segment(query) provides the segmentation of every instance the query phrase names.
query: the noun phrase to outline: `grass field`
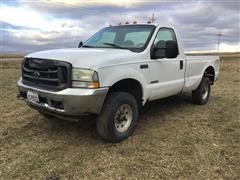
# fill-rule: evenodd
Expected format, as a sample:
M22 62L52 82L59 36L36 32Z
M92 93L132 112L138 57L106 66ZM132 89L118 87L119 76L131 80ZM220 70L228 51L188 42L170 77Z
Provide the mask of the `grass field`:
M11 61L5 60L0 62L1 73L0 90L0 105L1 109L0 130L0 179L128 179L240 179L240 58L240 54L230 55L223 55L223 64L220 77L213 88L209 103L204 106L191 105L191 97L187 95L168 98L148 104L142 111L137 129L130 138L118 144L107 143L100 139L95 129L94 120L83 120L78 123L74 123L55 119L48 120L16 99L17 90L16 82L20 74L20 61L16 60Z

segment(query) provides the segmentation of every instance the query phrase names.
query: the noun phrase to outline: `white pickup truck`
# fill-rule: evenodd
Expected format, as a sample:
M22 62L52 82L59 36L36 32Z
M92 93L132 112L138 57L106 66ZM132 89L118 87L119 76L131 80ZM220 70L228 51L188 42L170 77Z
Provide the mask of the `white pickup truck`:
M104 28L95 34L84 43L80 43L78 48L68 49L60 49L43 51L30 54L25 57L22 63L22 75L18 82L19 93L18 98L26 101L28 105L43 114L71 120L76 119L83 115L89 115L93 114L97 115L97 130L104 139L111 142L119 142L132 134L136 126L140 107L144 106L147 102L166 97L187 92L192 92L192 99L195 104L203 105L209 100L211 85L213 85L219 74L219 57L215 56L185 56L183 48L178 33L173 27L160 25L148 24L127 24L129 25L112 26Z

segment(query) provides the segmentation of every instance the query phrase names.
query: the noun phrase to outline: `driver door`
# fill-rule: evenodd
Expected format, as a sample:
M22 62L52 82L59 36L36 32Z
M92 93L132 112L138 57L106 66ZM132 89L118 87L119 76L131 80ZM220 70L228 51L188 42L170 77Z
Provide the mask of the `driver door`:
M177 94L181 92L184 85L184 70L185 72L184 60L179 53L176 58L162 58L152 59L150 63L150 96L150 100L152 100L166 97ZM160 28L155 38L153 46L157 44L158 43L163 43L170 40L173 41L177 41L175 33L173 29L169 28Z

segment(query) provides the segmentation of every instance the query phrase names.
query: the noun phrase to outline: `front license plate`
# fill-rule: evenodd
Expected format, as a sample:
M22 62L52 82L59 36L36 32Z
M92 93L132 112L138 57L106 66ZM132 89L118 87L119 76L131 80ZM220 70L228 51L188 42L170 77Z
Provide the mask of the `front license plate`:
M28 91L27 94L27 99L35 102L39 102L39 97L37 92L32 91Z

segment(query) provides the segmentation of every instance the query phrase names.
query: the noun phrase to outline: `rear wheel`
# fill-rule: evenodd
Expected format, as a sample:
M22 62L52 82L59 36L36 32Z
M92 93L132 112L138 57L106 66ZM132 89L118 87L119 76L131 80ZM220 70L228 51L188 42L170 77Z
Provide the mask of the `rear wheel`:
M136 126L138 117L138 107L136 99L131 94L124 92L114 92L108 96L104 104L102 111L99 115L97 119L97 130L101 137L108 141L113 142L119 142L129 137L133 132Z
M209 79L210 78L204 77L203 78L199 86L196 90L192 92L192 99L194 104L203 105L207 103L210 95L211 89L211 83Z

